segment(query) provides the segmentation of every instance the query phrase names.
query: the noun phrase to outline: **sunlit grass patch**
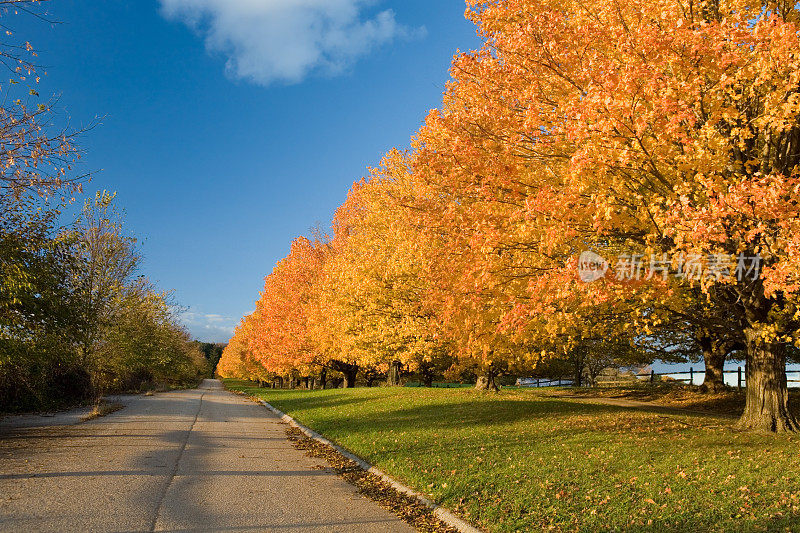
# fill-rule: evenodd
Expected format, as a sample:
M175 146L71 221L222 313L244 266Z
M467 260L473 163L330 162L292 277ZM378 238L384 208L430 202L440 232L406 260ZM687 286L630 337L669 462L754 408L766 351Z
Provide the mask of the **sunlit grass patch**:
M675 415L554 398L534 390L504 390L497 394L461 389L386 388L298 391L259 389L244 382L228 381L228 387L258 396L489 531L507 531L549 529L561 530L752 531L783 530L800 525L800 460L797 437L760 435L733 431L731 418L688 414Z

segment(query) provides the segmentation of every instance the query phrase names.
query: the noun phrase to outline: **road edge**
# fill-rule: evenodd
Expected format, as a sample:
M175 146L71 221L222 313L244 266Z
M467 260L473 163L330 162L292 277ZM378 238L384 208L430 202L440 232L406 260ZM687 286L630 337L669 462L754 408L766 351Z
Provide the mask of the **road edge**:
M306 436L332 448L341 455L354 462L362 469L380 478L397 491L414 498L431 510L434 516L446 524L462 533L483 533L482 531L454 514L449 510L439 505L417 492L396 480L346 449L330 441L318 433L298 422L291 416L281 411L262 399L257 401L285 422L303 432Z

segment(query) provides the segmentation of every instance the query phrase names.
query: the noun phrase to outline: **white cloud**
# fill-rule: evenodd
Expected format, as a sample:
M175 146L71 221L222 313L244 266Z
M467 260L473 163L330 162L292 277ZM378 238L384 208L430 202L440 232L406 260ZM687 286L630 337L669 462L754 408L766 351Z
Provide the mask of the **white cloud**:
M227 55L226 71L233 77L245 79L263 85L268 85L275 82L296 83L313 73L334 74L341 72L374 47L388 43L399 37L406 37L425 30L411 31L396 22L394 12L388 9L366 18L362 11L375 0L160 0L162 14L169 19L182 21L204 35L207 49Z
M206 342L227 342L233 335L237 321L231 317L215 314L206 314L191 312L188 311L181 314L181 318L194 339L200 340Z

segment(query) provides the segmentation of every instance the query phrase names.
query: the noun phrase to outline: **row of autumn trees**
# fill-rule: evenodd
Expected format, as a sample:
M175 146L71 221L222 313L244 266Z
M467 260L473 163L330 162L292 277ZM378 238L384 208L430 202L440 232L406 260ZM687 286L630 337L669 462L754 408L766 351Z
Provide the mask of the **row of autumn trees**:
M85 178L73 169L81 153L73 142L78 133L55 129L56 116L49 104L37 104L35 51L28 42L17 42L9 27L16 14L31 13L43 18L38 1L0 1L0 12L7 41L0 44L0 60L13 75L8 83L0 83L0 93L5 95L0 111L0 411L41 409L98 398L105 392L137 389L148 383L191 383L208 371L204 356L182 328L168 294L158 290L137 271L142 260L134 238L127 232L121 212L114 206L114 196L104 192L85 200L82 210L75 209ZM27 92L25 99L14 100L13 93Z
M734 352L746 356L746 407L739 426L770 431L796 431L800 427L787 406L785 358L800 342L800 34L800 12L794 3L750 0L684 2L677 0L468 0L467 17L476 23L485 45L479 50L455 56L441 109L431 112L406 152L392 151L366 180L356 183L334 219L332 235L298 239L268 278L254 313L242 321L220 364L221 374L264 379L276 375L316 376L325 368L343 372L351 384L357 369L385 368L395 361L421 370L445 357L490 379L496 372L528 368L571 353L578 359L604 354L670 358L682 353L702 353L711 386L721 384L721 364ZM756 276L685 276L686 257L698 258L705 273L722 257L735 266L738 257L759 258ZM579 279L578 257L588 249L609 261L609 275L590 284ZM660 257L659 275L613 276L624 267L622 257Z

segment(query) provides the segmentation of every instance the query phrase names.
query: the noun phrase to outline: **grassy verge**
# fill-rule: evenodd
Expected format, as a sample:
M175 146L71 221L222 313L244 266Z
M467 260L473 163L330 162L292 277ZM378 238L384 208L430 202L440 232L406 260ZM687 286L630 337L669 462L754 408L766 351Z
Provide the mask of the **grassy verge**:
M488 531L573 530L668 531L793 531L800 523L800 439L795 436L772 436L735 432L730 418L692 414L667 416L663 412L583 403L533 390L505 390L495 394L459 389L384 388L314 391L284 391L258 388L247 382L226 380L227 387L260 397Z

